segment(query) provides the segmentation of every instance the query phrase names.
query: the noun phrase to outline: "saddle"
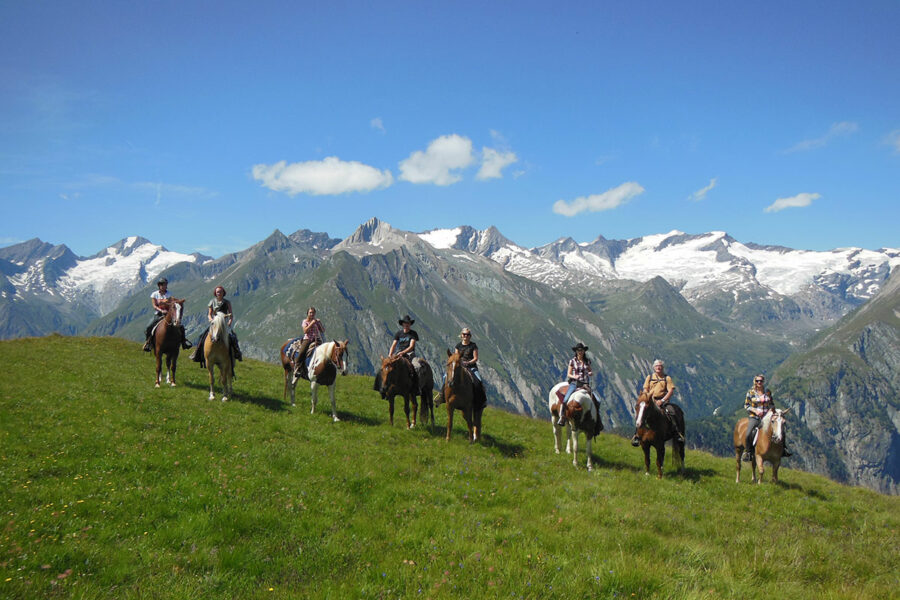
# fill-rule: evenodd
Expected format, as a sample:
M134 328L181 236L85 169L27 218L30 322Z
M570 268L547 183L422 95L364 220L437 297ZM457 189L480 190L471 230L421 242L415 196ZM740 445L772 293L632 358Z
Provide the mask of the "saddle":
M595 397L590 387L584 386L579 386L575 391L582 390L587 391L593 403L597 419L594 425L593 436L598 435L604 428L600 414L600 406L598 401ZM579 422L583 415L584 409L580 403L576 403L573 407L573 415ZM565 398L565 392L566 388L562 386L556 393L560 406Z
M315 350L318 345L317 341L311 341L303 357L300 356L303 340L301 337L291 339L285 353L291 362L294 380L301 378L309 380L308 371L308 367L312 359Z

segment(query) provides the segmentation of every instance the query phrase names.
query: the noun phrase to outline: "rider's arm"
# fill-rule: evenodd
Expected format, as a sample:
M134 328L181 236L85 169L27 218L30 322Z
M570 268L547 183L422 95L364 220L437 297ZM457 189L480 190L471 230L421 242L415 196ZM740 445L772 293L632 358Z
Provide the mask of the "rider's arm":
M232 307L230 301L226 300L225 307L227 311L227 323L229 327L232 325L233 321L233 312Z
M212 305L208 306L208 321L212 321L214 317L214 311Z
M395 339L392 343L389 350L389 357L393 356L398 343L399 342Z
M400 354L408 354L413 352L417 341L415 338L411 338L409 346Z
M470 365L473 364L477 363L478 359L478 350L476 347L473 351L472 359L469 363Z
M666 378L667 384L667 393L662 400L660 404L664 404L669 401L670 397L674 394L674 385L671 379L668 375Z
M574 366L571 361L570 361L568 365L567 372L567 379L576 379L576 376L574 370Z

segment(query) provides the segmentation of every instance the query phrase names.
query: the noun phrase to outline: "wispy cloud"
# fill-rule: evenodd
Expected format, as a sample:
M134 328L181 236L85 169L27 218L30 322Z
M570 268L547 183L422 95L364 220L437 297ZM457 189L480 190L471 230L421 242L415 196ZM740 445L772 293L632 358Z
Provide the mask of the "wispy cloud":
M502 170L506 167L517 162L518 159L515 153L510 151L506 152L499 151L495 149L484 147L482 150L482 164L476 176L476 179L483 180L502 177Z
M895 153L900 153L900 129L891 132L887 135L885 139L885 143L893 147Z
M422 184L428 183L441 186L450 185L459 181L462 177L456 171L466 168L474 162L473 147L470 139L456 134L452 134L439 137L431 142L425 151L415 151L406 159L399 163L400 179L411 183Z
M553 212L564 216L571 217L583 212L599 212L614 209L628 202L645 191L643 187L635 182L627 182L602 193L583 197L579 197L570 202L559 200L553 204Z
M328 157L320 161L311 161L288 164L285 160L271 165L259 164L252 167L252 176L266 187L274 191L284 192L291 196L302 193L313 195L336 195L352 192L366 192L389 187L393 182L393 176L389 170L380 171L376 168L354 161L342 161L336 157Z
M778 212L787 208L797 208L809 206L813 201L821 198L821 195L817 193L802 193L792 197L776 199L774 203L764 209L764 212Z
M694 201L699 201L703 200L710 191L716 187L717 183L717 178L713 177L708 185L690 195L688 199Z
M832 141L837 138L854 134L859 130L858 124L854 122L845 121L832 124L828 131L823 135L817 138L804 140L785 150L784 153L789 153L802 152L820 148L826 146Z
M370 120L370 127L382 133L387 133L382 120L380 117L379 117L377 117Z
M219 195L217 191L202 187L167 183L159 181L143 181L133 182L125 181L117 177L99 174L87 174L80 179L62 184L66 191L60 193L59 197L64 200L73 201L82 197L86 190L105 188L119 190L125 193L148 193L153 195L157 205L163 196L173 196L184 199L198 199L203 200L215 198Z

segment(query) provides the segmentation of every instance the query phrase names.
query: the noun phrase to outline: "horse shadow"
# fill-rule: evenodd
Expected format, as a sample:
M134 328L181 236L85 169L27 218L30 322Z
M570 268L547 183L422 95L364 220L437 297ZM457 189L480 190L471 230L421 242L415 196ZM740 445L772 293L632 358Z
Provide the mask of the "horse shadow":
M352 413L348 413L338 410L337 413L340 419L345 422L358 424L373 427L383 425L383 421L372 417Z
M822 493L821 491L813 489L805 489L801 484L783 482L785 481L780 479L775 485L780 488L793 491L797 491L817 500L828 500L828 496Z
M235 394L230 398L229 402L237 402L250 404L254 404L275 412L282 412L286 411L288 405L280 400L265 396L261 396L244 393ZM200 384L189 382L184 385L191 388L201 390L208 392L209 388L208 384Z
M517 444L505 442L489 434L481 433L481 443L487 447L494 448L498 450L502 455L508 458L523 458L525 447L520 444Z

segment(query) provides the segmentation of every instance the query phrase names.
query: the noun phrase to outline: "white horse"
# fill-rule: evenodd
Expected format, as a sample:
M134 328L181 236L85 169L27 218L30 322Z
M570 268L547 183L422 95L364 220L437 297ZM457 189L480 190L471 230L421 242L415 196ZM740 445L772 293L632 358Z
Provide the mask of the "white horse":
M592 472L592 440L601 428L599 414L589 391L582 389L577 389L570 397L566 409L566 421L565 425L567 437L566 453L573 454L573 466L577 467L578 437L578 432L584 432L586 440L587 470ZM562 403L560 396L564 394L569 384L564 381L552 387L548 397L548 405L551 415L551 423L553 430L556 454L561 453L561 444L560 435L562 428L557 422Z
M346 359L346 352L349 340L341 342L336 340L316 346L308 369L311 393L311 414L315 414L318 388L322 385L328 386L331 403L333 422L340 422L336 411L335 392L335 383L337 374L347 375L348 363ZM287 344L281 348L282 363L284 367L285 388L290 390L291 405L295 407L295 392L296 380L292 376L292 370L286 365L290 365L290 360L286 358L286 353Z
M209 401L215 399L214 385L215 381L214 368L218 364L223 391L222 402L226 402L232 394L232 382L233 374L230 348L229 333L224 313L219 312L215 316L210 325L203 349L205 360L209 375L210 387Z

